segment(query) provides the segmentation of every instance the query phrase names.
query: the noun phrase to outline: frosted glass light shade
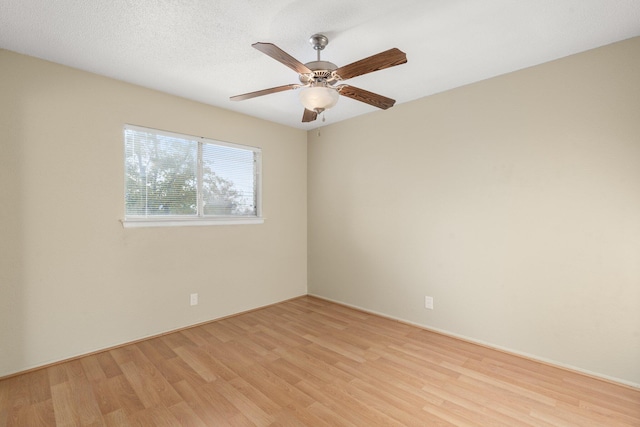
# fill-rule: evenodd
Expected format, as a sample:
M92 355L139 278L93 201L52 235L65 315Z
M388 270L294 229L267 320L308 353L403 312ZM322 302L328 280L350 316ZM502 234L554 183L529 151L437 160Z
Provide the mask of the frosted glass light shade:
M323 111L331 108L336 105L339 97L338 91L332 88L321 86L314 86L310 87L304 88L300 91L299 97L301 102L306 109L313 111Z

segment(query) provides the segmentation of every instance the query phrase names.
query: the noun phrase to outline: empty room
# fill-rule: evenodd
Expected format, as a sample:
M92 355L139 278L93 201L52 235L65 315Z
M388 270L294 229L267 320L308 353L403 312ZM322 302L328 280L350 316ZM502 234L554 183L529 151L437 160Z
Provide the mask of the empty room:
M634 0L483 1L461 0L238 1L144 0L86 1L0 0L0 426L640 426L640 3Z

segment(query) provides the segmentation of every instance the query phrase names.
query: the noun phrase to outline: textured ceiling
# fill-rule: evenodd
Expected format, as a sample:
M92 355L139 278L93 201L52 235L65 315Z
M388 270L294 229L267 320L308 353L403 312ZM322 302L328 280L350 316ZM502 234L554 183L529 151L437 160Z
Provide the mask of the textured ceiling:
M297 82L297 73L250 47L253 42L272 42L302 62L315 61L315 53L307 40L313 33L322 32L331 39L321 58L342 66L395 46L407 53L407 64L354 78L347 83L405 102L614 42L640 35L640 0L372 0L325 0L321 2L287 0L0 0L0 47L279 123L304 129L316 128L321 122L301 124L302 111L297 91L287 91L239 102L229 101L229 96ZM337 106L325 113L327 124L370 112L376 108L342 96Z

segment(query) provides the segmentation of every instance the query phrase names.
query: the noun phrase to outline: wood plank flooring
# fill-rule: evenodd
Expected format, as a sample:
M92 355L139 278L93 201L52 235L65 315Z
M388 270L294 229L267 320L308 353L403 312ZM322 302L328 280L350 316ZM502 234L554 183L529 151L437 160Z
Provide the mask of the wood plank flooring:
M620 386L492 350L311 297L303 297L255 311L63 363L0 381L0 426L509 426L640 426L640 390Z

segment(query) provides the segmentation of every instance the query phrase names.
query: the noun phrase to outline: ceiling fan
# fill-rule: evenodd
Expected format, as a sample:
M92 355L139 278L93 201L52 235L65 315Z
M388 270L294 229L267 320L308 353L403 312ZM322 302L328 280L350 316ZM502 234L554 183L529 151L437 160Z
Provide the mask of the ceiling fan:
M290 84L230 97L234 101L239 101L274 93L290 90L301 89L300 96L301 102L305 108L301 122L310 122L316 120L318 114L334 106L341 95L363 102L382 109L387 109L395 105L395 100L346 84L337 84L341 81L394 66L403 64L407 62L406 54L395 47L388 50L344 66L338 68L334 63L320 60L320 53L327 45L329 41L324 34L315 34L308 40L317 52L317 60L303 64L272 43L253 43L253 47L295 71L299 74L300 84Z

